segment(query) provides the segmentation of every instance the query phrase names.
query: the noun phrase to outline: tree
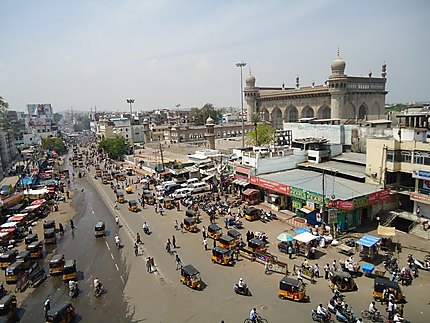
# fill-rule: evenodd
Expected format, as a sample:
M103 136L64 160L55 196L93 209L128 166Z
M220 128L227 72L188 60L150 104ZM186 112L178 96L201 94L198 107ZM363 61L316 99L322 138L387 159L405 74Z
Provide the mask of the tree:
M103 149L108 155L109 157L113 159L117 159L124 155L128 153L130 149L130 145L124 137L118 135L113 138L109 138L102 140L99 144L99 148Z
M215 123L219 123L222 119L222 112L219 111L214 108L212 104L208 103L207 103L201 108L193 108L190 110L189 119L197 126L205 124L207 119L210 116L213 120L214 118Z
M255 129L247 134L247 142L252 144L256 146L262 146L270 144L274 139L275 129L271 125L263 123L264 124L256 124Z
M251 116L251 121L254 125L255 140L255 144L259 143L258 142L258 137L257 126L259 121L260 123L260 117L258 113L253 113Z
M63 153L67 150L66 149L63 139L62 141L62 138L56 137L50 137L48 138L42 138L42 148L52 151L56 151L58 153Z
M60 113L57 113L57 112L53 114L53 119L54 123L58 124L59 122L63 117L64 116Z
M9 104L5 101L4 101L3 97L0 96L0 126L4 128L8 128L9 126L9 124L7 114L7 110L9 106Z

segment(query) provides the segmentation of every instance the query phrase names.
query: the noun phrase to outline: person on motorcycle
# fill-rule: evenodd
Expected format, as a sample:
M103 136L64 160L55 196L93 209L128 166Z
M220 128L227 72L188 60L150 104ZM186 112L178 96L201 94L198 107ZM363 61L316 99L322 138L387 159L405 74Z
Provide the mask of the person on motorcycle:
M47 317L47 314L50 309L50 302L49 298L47 298L44 304L45 317L46 315Z
M317 315L320 316L321 319L324 319L327 315L327 311L323 306L322 304L319 304L316 310Z
M399 315L401 314L397 313L396 313L393 318L393 322L404 322L404 318Z
M100 290L102 286L101 281L97 278L95 278L93 282L95 291L96 291Z
M245 290L246 286L246 285L243 280L244 279L240 278L238 284L237 283L239 290L243 292Z
M369 305L368 310L371 316L372 317L373 317L377 314L378 310L376 307L376 305L375 301L372 301Z
M115 243L118 248L120 247L120 239L117 233L115 236Z
M144 233L148 234L149 232L149 227L147 223L145 221L143 224L143 229Z

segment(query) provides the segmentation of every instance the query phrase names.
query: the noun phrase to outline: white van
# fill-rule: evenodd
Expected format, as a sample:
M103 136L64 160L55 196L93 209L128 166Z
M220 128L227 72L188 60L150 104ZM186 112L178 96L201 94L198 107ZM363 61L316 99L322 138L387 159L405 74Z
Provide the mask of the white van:
M186 180L186 182L182 184L181 184L183 188L190 187L192 183L193 184L199 183L199 179L195 178L191 178L191 179Z
M157 185L156 187L156 191L164 191L167 186L174 184L176 184L176 182L174 181L164 181L166 182L162 182L161 185Z
M191 188L181 188L176 190L170 195L172 198L179 199L191 196L192 190Z
M207 184L203 182L197 182L199 183L190 184L190 186L188 186L192 189L192 193L198 193L207 191L209 188Z

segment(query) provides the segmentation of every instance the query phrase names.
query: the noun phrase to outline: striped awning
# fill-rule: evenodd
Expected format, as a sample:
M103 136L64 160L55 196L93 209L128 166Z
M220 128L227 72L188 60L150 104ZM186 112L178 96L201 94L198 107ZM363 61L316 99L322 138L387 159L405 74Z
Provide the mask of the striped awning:
M245 187L246 186L250 184L246 181L236 179L236 181L235 179L232 183L237 185Z

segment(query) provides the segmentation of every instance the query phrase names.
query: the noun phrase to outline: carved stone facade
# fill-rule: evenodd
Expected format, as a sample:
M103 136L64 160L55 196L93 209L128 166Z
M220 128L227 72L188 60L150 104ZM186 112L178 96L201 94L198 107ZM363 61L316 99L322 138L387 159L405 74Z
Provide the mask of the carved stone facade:
M385 91L386 77L386 64L382 65L381 77L375 79L370 72L368 77L360 77L348 76L344 73L346 64L340 57L338 52L338 55L331 65L332 73L324 84L301 87L299 77L296 78L295 88L287 88L283 86L279 88L271 87L255 87L256 79L250 72L245 81L244 93L247 104L247 118L249 122L253 114L258 113L261 121L269 121L276 129L281 129L284 122L297 122L301 119L305 118L328 119L339 119L346 124L353 124L365 120L373 120L381 118L384 114L386 90Z

